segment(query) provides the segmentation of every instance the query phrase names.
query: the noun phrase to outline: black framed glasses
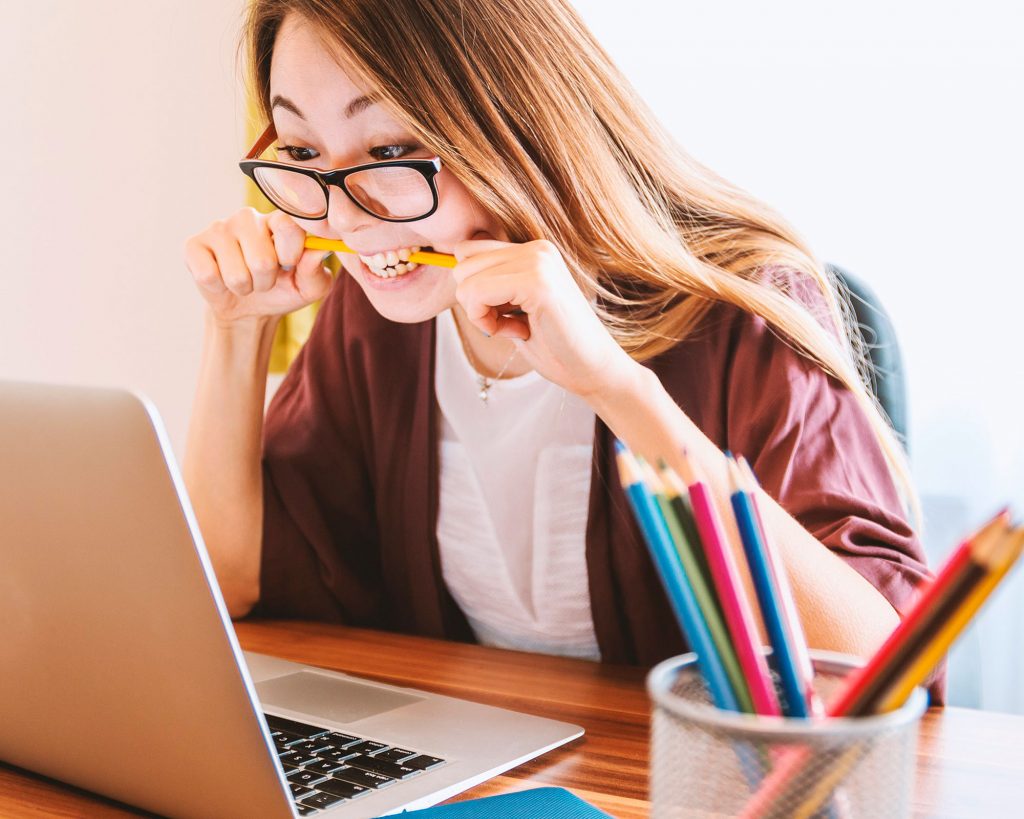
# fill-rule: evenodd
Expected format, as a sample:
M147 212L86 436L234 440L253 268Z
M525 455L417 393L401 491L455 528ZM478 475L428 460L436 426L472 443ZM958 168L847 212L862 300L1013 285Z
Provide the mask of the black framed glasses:
M332 170L317 170L274 161L257 159L276 137L275 127L271 123L238 166L276 207L297 218L312 220L325 219L328 213L330 185L341 189L358 208L377 218L391 222L409 222L425 218L435 212L439 204L435 178L441 167L440 158L388 160Z

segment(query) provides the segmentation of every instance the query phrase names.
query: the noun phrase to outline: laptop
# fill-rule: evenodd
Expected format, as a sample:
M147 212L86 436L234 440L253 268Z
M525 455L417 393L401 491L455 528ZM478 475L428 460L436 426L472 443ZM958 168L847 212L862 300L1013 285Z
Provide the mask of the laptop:
M162 424L151 402L126 390L0 382L0 739L0 760L162 815L192 817L374 816L429 806L583 734L577 726L407 688L392 686L240 650Z

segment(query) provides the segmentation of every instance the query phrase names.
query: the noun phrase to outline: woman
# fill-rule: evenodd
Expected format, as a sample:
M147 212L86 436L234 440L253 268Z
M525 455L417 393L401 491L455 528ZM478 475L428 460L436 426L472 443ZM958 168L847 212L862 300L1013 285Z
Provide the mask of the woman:
M459 0L254 0L246 31L254 82L278 163L320 171L360 167L329 188L275 165L258 166L253 175L281 209L266 216L244 209L188 240L186 261L209 307L204 352L185 465L186 480L230 612L316 618L617 662L650 663L683 649L679 632L619 489L610 450L614 435L642 454L675 462L684 448L719 494L727 493L725 449L746 455L761 480L767 523L781 549L811 646L867 655L886 637L926 567L900 498L913 498L898 444L863 385L834 287L794 232L769 209L690 159L666 137L568 5L560 0ZM326 296L312 335L263 417L267 363L277 317ZM322 253L302 249L306 233L342 239L360 255L341 255L342 274L333 282ZM407 253L424 248L456 255L456 269L408 264Z

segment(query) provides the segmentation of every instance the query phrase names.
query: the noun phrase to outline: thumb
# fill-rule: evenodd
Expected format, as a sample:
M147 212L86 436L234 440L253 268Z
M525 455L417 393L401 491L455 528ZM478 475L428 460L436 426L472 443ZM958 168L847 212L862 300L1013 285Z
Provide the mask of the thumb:
M305 250L297 265L294 276L295 288L305 302L310 303L323 297L330 291L333 281L333 274L328 264L328 260L335 254L331 253L324 254L323 250Z

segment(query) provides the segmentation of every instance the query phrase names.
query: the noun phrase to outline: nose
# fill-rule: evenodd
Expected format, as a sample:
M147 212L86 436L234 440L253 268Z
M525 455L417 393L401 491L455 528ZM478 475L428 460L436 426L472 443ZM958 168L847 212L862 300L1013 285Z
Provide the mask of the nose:
M373 225L380 221L357 206L340 186L329 185L328 212L325 220L333 233L339 237Z

